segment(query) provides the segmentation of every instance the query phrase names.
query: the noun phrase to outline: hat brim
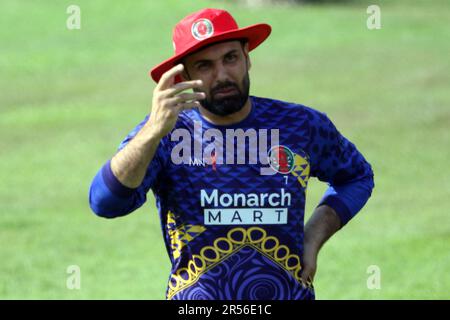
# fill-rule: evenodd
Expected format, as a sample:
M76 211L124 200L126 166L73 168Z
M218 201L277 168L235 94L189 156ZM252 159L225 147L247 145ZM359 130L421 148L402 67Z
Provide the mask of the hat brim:
M199 42L195 45L180 53L164 61L153 68L150 72L152 78L157 84L161 77L165 72L174 67L177 61L207 45L217 42L228 40L239 39L243 38L248 39L249 51L253 50L261 44L271 34L271 27L267 24L257 24L246 27L226 32L212 36Z

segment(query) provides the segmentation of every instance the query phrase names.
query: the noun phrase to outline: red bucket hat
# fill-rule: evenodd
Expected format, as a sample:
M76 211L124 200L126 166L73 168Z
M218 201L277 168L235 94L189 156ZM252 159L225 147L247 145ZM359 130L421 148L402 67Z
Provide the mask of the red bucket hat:
M174 56L166 60L153 68L150 73L155 82L159 82L162 75L176 64L178 60L192 53L209 44L223 41L243 38L248 40L249 51L251 51L263 42L271 34L271 27L267 24L256 24L246 27L240 29L231 14L224 10L214 9L203 9L182 19L175 27L173 31L173 36ZM174 82L180 82L179 76Z

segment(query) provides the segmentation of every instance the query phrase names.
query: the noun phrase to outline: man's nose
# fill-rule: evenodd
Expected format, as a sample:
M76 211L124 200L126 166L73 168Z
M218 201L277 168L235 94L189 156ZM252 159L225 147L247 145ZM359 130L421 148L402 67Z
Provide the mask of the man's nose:
M216 82L224 82L228 80L229 80L228 73L226 67L221 64L218 64L215 69L215 78Z

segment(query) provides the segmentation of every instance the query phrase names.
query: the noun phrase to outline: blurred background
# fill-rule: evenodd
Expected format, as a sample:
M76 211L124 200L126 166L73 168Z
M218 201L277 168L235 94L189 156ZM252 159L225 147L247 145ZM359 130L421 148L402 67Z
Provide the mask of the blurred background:
M111 220L98 218L89 210L88 191L92 179L104 162L114 154L119 143L149 111L154 82L146 74L150 68L172 55L171 29L183 17L204 7L225 8L235 16L240 26L263 22L272 24L272 36L252 54L251 94L305 104L326 113L346 137L353 141L374 167L376 188L366 208L326 244L320 254L315 286L317 299L448 299L450 295L450 178L450 72L450 2L446 0L350 1L176 1L49 1L2 0L0 7L0 299L164 299L170 267L152 194L142 208L127 217ZM307 212L309 216L326 188L324 184L312 179L308 191ZM381 28L372 30L367 28L367 7L375 3L381 10ZM81 29L69 30L67 25L69 5L78 5L81 11ZM373 265L381 271L380 289L371 289L366 285ZM81 271L80 290L66 287L72 271L72 265Z

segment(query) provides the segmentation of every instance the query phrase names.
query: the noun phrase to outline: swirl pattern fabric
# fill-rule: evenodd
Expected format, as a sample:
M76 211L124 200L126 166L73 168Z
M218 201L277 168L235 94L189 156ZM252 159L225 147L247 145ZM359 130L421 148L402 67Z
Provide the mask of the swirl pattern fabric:
M251 247L247 246L231 256L203 275L196 284L174 295L173 300L270 300L275 298L279 300L309 300L314 299L314 292L313 288L304 286L294 279L290 274L274 263L269 259Z

